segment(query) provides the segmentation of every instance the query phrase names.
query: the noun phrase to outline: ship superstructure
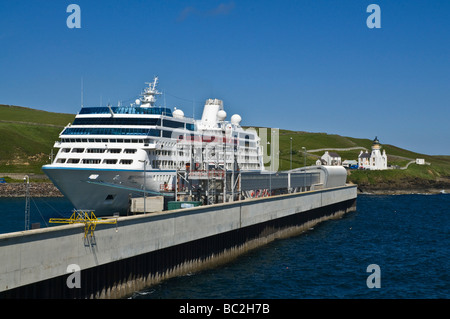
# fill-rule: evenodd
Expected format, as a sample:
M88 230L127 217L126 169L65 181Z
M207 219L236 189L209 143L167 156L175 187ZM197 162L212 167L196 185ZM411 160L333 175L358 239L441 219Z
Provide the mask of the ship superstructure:
M53 146L60 149L51 164L43 166L43 170L60 190L73 204L78 209L95 210L97 216L110 215L115 211L125 215L132 197L157 195L176 196L202 187L201 180L222 178L226 184L227 172L260 172L264 170L262 151L259 138L255 130L243 129L240 124L242 118L236 113L229 122L221 100L215 99L206 100L201 120L185 117L181 109L156 106L156 97L161 94L157 89L158 78L155 78L134 103L128 106L82 107L72 124L67 125L60 134L60 140ZM180 179L179 172L185 173ZM226 194L222 201L227 201ZM230 180L230 184L236 183Z

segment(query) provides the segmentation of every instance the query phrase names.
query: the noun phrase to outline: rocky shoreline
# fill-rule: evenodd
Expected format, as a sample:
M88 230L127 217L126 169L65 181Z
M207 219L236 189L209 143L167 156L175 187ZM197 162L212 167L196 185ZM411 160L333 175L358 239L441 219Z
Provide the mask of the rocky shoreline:
M442 185L415 185L411 187L399 188L394 188L382 187L383 185L358 185L358 194L390 195L411 194L433 194L450 193L450 185L446 184ZM30 183L30 197L64 197L61 193L52 183L44 182L37 183ZM0 184L0 197L25 197L26 188L25 187L25 183L6 183L4 184Z
M395 185L387 186L386 184L370 185L358 185L358 193L361 194L387 195L415 194L435 194L450 193L450 184L446 183L426 183L424 184L411 184Z
M428 188L418 189L420 188L414 189L395 189L397 190L389 189L381 189L359 188L358 186L358 194L381 195L394 195L417 194L450 194L450 188L444 189L436 189Z
M31 182L30 184L29 193L31 197L64 197L61 193L52 183L48 183L44 182L36 183ZM26 183L6 183L4 184L0 184L0 197L26 197Z

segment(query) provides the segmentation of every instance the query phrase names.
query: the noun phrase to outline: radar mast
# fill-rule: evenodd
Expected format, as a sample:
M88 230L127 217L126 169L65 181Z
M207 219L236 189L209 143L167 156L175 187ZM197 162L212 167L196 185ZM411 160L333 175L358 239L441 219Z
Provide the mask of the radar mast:
M154 81L150 83L151 82L146 82L147 85L148 83L148 87L144 89L143 93L141 94L142 98L140 99L141 105L141 107L154 107L155 105L156 99L156 95L161 95L162 93L157 90L156 87L158 83L158 78L159 77L155 76Z

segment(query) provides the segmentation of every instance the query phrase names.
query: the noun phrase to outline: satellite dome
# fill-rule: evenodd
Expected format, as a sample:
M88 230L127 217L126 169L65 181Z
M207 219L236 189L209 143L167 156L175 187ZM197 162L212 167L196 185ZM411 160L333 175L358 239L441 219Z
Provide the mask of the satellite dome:
M141 102L140 99L136 99L135 102L136 105L140 105Z
M231 123L237 125L239 125L242 119L240 115L236 114L234 114L231 118Z
M173 117L178 118L183 118L184 116L184 112L180 109L175 109L173 112Z
M224 110L219 110L217 114L217 117L219 121L222 121L226 118L227 114Z

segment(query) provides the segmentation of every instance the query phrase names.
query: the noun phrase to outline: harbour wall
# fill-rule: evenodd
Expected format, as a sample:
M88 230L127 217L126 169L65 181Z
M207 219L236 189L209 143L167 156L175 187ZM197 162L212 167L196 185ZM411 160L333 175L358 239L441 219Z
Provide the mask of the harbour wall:
M338 217L356 208L357 186L344 186L334 188L220 204L117 218L117 224L98 224L92 236L84 233L84 224L74 224L0 235L0 298L123 298L137 291L171 277L181 275L225 262L251 249L265 244L275 239L295 235L324 220ZM78 273L80 288L69 288L66 283ZM79 267L80 272L74 274L71 264Z

